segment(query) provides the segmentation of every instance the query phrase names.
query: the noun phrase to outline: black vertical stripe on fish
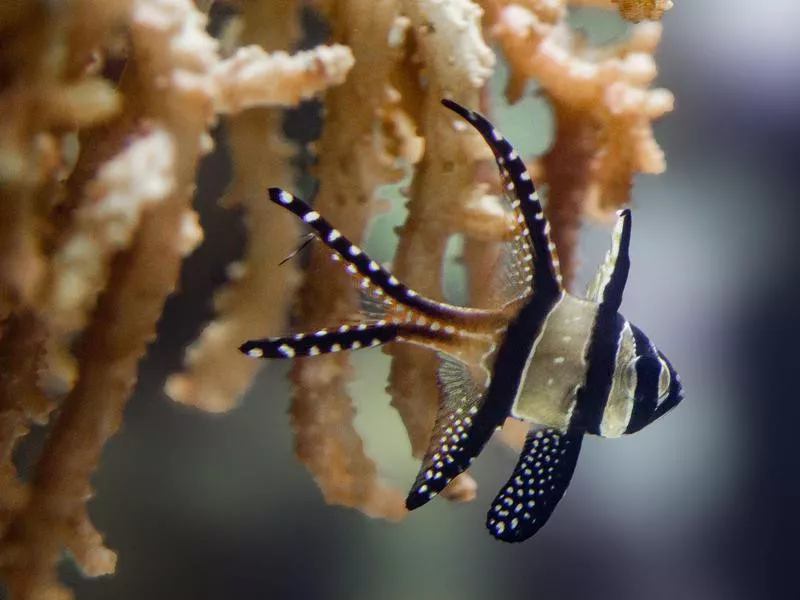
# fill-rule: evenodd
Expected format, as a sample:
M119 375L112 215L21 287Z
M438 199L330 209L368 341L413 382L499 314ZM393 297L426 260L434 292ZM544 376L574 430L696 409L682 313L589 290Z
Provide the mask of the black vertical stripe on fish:
M495 498L487 515L486 526L494 537L505 542L522 542L536 533L549 519L570 483L578 458L584 434L577 431L564 434L553 428L529 432L518 462L509 480Z
M578 389L576 409L573 418L573 425L584 428L587 432L599 435L603 416L615 374L617 352L626 320L614 310L605 309L602 305L598 308L586 356L587 366L585 383Z
M495 431L509 415L514 402L522 385L526 366L535 341L540 334L549 313L557 302L558 296L548 297L544 295L535 294L510 324L497 353L491 380L486 390L484 403L474 420L473 430L464 446L464 454L469 457L469 463L480 452Z
M417 481L406 503L410 511L423 505L446 486L448 482L467 469L489 440L497 428L501 426L509 415L514 401L522 383L528 357L550 311L557 301L558 296L551 299L537 294L532 297L509 326L497 353L490 382L478 404L470 403L469 422L465 426L464 438L460 437L454 448L450 448L446 459L441 460L434 473L440 475L431 481ZM418 485L427 485L423 493L419 493ZM433 437L432 445L438 441Z

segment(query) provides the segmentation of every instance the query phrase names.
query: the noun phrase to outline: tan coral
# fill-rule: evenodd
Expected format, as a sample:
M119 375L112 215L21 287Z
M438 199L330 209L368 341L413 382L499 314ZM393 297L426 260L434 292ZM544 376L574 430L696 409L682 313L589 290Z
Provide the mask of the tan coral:
M323 46L291 55L284 51L268 52L257 46L240 47L233 56L219 64L215 73L222 93L218 100L218 109L222 112L239 112L249 107L273 105L282 106L292 106L312 97L328 87L342 83L353 65L353 57L349 48L342 45ZM285 23L277 19L275 24L285 28Z
M403 6L410 20L420 74L411 74L414 87L423 79L429 82L420 102L420 130L426 140L425 154L417 168L409 191L408 218L399 232L399 244L393 269L397 276L415 289L431 298L441 298L445 250L450 235L458 231L449 219L472 194L479 143L477 135L458 124L455 116L440 105L441 97L449 97L468 106L476 105L481 88L492 72L495 57L483 40L480 28L481 11L471 2L464 0L431 1L420 2L405 1ZM427 350L401 345L387 350L393 357L389 385L393 405L402 418L410 439L413 456L421 457L427 449L436 413L439 394L436 374L439 359ZM463 474L443 495L459 497L458 488L475 488L469 474Z
M0 317L19 307L32 303L46 274L44 250L49 232L45 221L54 201L55 190L62 163L60 148L65 128L96 125L111 117L119 109L119 98L107 82L92 76L78 82L69 81L74 60L82 60L66 49L71 37L79 27L66 17L69 11L81 12L81 1L70 7L37 3L10 3L14 8L0 14L0 29L4 39L14 39L14 44L4 44L0 52L0 67L7 78L0 100L0 109L4 116L0 128L0 203L3 207L0 217ZM112 3L94 13L94 21L101 31L115 22L124 6L123 2Z
M57 563L66 548L89 577L112 572L116 559L88 518L86 504L104 443L115 433L165 300L177 284L181 262L203 236L191 204L199 156L211 149L210 131L219 114L226 114L235 178L224 205L243 207L249 236L246 258L229 268L231 282L214 296L218 316L187 351L186 370L168 379L167 391L179 401L214 412L230 409L249 386L259 364L239 355L236 348L247 337L284 333L300 276L297 262L278 264L297 244L298 222L263 198L266 186L293 187L292 145L283 138L280 108L325 91L323 133L319 145L317 209L358 243L376 210L379 187L411 175L409 211L393 266L399 277L431 297L441 297L444 250L451 235L464 234L470 305L490 306L497 301L486 281L494 276L510 223L492 187L497 177L489 154L474 132L438 104L442 96L488 112L484 88L495 61L483 38L486 31L498 41L512 72L508 95L515 101L534 78L554 108L556 131L550 152L527 161L537 182L548 181L548 210L567 277L573 272L577 227L583 217L604 218L629 200L633 175L664 170L664 157L652 135L652 121L672 109L673 98L667 90L652 89L660 24L636 25L622 42L594 48L569 28L565 17L569 3L613 7L610 0L480 0L319 0L312 5L331 23L332 40L307 52L286 53L300 36L297 0L242 3L221 44L207 33L207 18L190 0L78 0L67 3L10 3L0 8L0 64L7 75L0 97L0 261L0 572L11 600L69 597L56 578ZM402 492L383 483L378 466L366 454L346 386L353 374L346 354L300 360L293 366L291 418L297 454L315 478L326 500L397 521L405 515ZM430 353L396 346L389 386L416 456L425 450L437 405L436 358ZM325 326L353 316L358 304L349 281L316 243L296 307L297 327ZM10 458L30 427L50 418L54 421L40 459L24 485ZM620 0L620 8L630 18L659 18L669 2ZM460 502L475 498L476 482L466 473L451 483L444 495ZM503 434L518 441L526 426L509 422ZM56 412L43 390L64 398Z
M249 337L278 333L285 328L290 304L299 281L299 273L294 263L281 264L277 256L287 255L294 245L298 228L292 216L269 203L265 196L268 186L290 186L293 174L290 162L293 148L282 136L282 110L262 106L279 103L277 93L287 104L296 104L307 94L331 84L330 71L307 71L303 66L314 62L315 52L306 52L296 61L280 50L292 46L299 35L298 8L294 0L269 3L248 3L243 9L241 25L231 32L228 41L237 45L233 57L222 62L214 74L218 81L229 81L222 96L221 106L227 110L257 105L231 117L228 125L234 169L232 186L223 203L228 207L243 206L246 211L245 222L250 233L246 258L228 268L230 283L216 294L214 303L219 315L187 350L186 371L169 377L165 390L175 400L213 412L219 412L231 409L250 385L259 365L232 350ZM238 64L242 52L257 58L248 64L255 72L243 74L242 68L231 68L232 61ZM348 48L339 47L331 51L349 68L353 58ZM253 84L262 84L264 89L256 91ZM277 69L278 65L288 68L285 72Z
M2 325L0 336L0 483L0 538L4 534L8 522L26 504L28 490L18 478L13 461L13 451L18 440L28 433L30 423L45 423L53 405L38 388L38 365L44 346L46 330L41 322L30 312L9 317Z
M612 8L616 5L618 10L622 17L632 22L637 23L644 20L659 20L663 17L665 12L673 7L673 0L569 0L569 4L588 6L592 6L600 8Z
M372 211L370 204L379 186L399 179L404 172L396 166L404 157L391 154L398 149L413 148L413 144L393 138L403 129L383 126L397 110L397 94L389 80L402 56L403 47L396 42L405 27L397 0L347 0L330 7L334 40L348 43L357 62L347 81L327 94L325 123L318 147L320 155L317 172L321 185L314 206L356 243L360 243ZM359 508L368 514L396 520L405 515L401 493L382 483L376 464L364 453L363 442L354 426L354 409L345 387L351 375L347 355L329 355L297 362L290 375L294 385L291 413L297 455L313 474L327 501ZM300 292L297 310L299 329L312 329L346 319L356 310L357 296L347 276L330 260L328 251L318 246L312 249L306 280Z
M47 313L50 326L61 332L71 332L83 329L87 318L99 294L105 287L111 260L116 253L129 247L138 228L143 214L154 204L170 196L174 192L175 145L169 133L161 127L144 133L116 156L101 166L95 179L86 186L86 197L73 215L72 224L51 260L52 279L40 309Z
M644 20L658 20L662 18L665 11L673 8L673 2L670 0L613 0L618 4L620 12L628 21L637 22Z
M570 282L575 270L574 252L581 216L586 213L603 220L628 202L634 175L639 172L660 173L664 168L663 155L652 134L652 121L673 109L673 96L665 89L648 89L657 74L653 54L660 40L661 24L653 23L634 26L625 42L594 48L577 39L559 12L553 12L553 3L531 2L529 7L496 0L485 0L493 34L501 44L512 71L507 94L515 102L529 79L535 78L553 105L556 127L553 147L541 160L549 188L547 212L552 224L565 279Z
M204 59L214 58L214 46L190 2L160 2L141 0L130 5L133 45L130 65L120 86L121 93L136 89L136 102L127 103L128 114L117 120L113 127L134 134L138 128L136 115L146 113L154 122L162 124L177 148L170 176L176 186L166 185L154 195L165 194L170 197L147 210L132 247L116 255L103 299L92 313L79 353L79 371L76 385L63 403L33 475L29 499L10 519L0 546L0 569L11 599L64 595L55 578L55 567L64 547L69 548L86 574L95 575L113 572L115 555L102 547L102 539L87 519L85 503L90 496L89 479L98 462L102 446L117 429L134 382L139 361L153 335L165 299L175 288L181 260L189 244L177 234L192 231L185 226L196 165L212 117L210 87L204 85ZM114 193L129 194L135 191L126 177L115 177L113 163L95 181L108 201ZM119 240L120 231L103 219L107 238ZM136 163L135 150L123 162ZM120 185L114 192L105 185ZM157 261L160 269L151 269Z

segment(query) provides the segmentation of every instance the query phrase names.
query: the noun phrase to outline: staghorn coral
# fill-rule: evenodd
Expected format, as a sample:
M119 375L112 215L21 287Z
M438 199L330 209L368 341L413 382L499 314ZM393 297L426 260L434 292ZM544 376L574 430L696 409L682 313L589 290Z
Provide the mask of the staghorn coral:
M402 123L398 92L391 83L391 77L403 56L401 43L409 21L400 14L400 3L395 0L347 0L321 4L321 12L331 21L333 38L348 45L353 51L356 61L351 78L327 95L325 122L318 148L320 158L317 170L320 186L315 206L343 226L343 233L359 244L371 214L370 201L380 186L401 179L404 171L394 166L399 158L408 162L411 157L395 154L414 147L404 136L413 135ZM377 465L364 453L362 441L353 424L355 413L345 387L350 374L347 355L328 355L313 361L297 361L290 373L295 389L290 410L297 454L310 470L328 501L358 508L369 514L397 520L404 515L402 495L380 481ZM297 310L299 329L318 327L337 319L346 319L357 308L357 296L344 273L330 261L328 252L315 247L311 255L305 283L301 290ZM328 297L332 302L320 303L319 297Z
M224 115L235 174L223 206L242 207L249 234L246 257L229 268L230 283L215 295L216 317L187 350L184 370L167 379L166 392L177 401L214 413L232 409L248 388L258 366L235 351L242 339L285 331L291 315L299 329L327 325L358 313L357 294L321 248L313 245L303 283L297 263L278 264L297 244L296 222L261 198L268 184L292 188L294 146L282 134L282 109L324 93L324 123L314 175L320 183L315 205L356 243L363 239L381 187L408 178L408 219L401 229L393 268L400 277L431 297L441 297L446 244L453 235L463 235L470 304L478 306L497 302L487 285L510 225L491 190L487 149L437 105L443 96L490 112L485 91L496 60L486 41L495 41L510 69L508 101L520 99L529 80L536 81L553 108L556 126L553 145L545 155L529 159L536 178L548 184L548 210L567 282L574 273L578 229L583 218L603 219L628 202L634 174L662 172L665 160L653 137L650 123L673 108L670 92L652 88L660 24L632 26L625 40L599 48L586 43L566 24L567 2L560 0L318 0L313 6L331 27L330 44L291 54L301 36L298 1L243 2L223 29L222 44L208 33L206 15L189 0L74 0L68 3L10 2L0 10L0 104L6 115L0 128L0 576L11 599L60 598L70 595L57 581L55 567L66 548L88 577L113 572L116 559L91 523L86 505L104 444L116 432L166 298L177 289L181 263L203 237L191 204L198 161L211 147L210 128ZM401 493L382 481L380 469L365 453L345 384L353 376L346 353L295 362L291 416L297 455L312 473L326 500L397 521L405 515ZM416 457L424 452L439 398L435 382L436 357L421 350L395 347L388 389ZM30 473L17 473L13 453L33 425L50 427L42 452ZM658 18L668 2L619 2L628 18ZM466 473L452 483L445 496L469 501L477 486ZM512 444L519 433L510 422L503 432Z
M464 1L440 2L405 2L416 52L412 58L420 73L412 73L412 86L420 86L421 77L430 83L427 88L414 90L421 96L419 110L420 129L426 141L425 153L417 167L409 190L408 219L399 232L400 241L393 269L397 276L428 297L440 299L446 243L451 234L456 232L453 215L470 195L475 176L477 148L482 146L475 134L466 135L454 127L452 117L440 109L439 99L450 96L464 105L476 105L480 90L490 76L495 57L485 44L480 33L480 11L473 3ZM422 457L426 451L437 408L438 397L436 371L439 360L423 349L399 345L389 351L393 358L389 386L393 405L399 413L409 434L413 456ZM444 493L445 497L466 500L474 497L474 483L465 472Z
M223 202L227 207L242 206L246 209L246 223L250 233L247 254L244 260L229 267L230 284L218 292L215 302L219 317L208 325L186 354L187 372L174 375L167 380L166 391L175 400L214 412L230 410L249 386L258 365L229 350L249 335L271 333L285 328L289 303L299 281L299 274L293 264L280 265L273 257L287 254L294 243L298 229L293 219L262 200L263 191L271 184L290 185L293 174L289 163L293 147L281 136L282 116L278 108L263 106L251 108L230 118L228 124L235 171L231 188ZM241 100L234 94L223 100L228 105L248 99L254 92L261 93L266 89L293 104L310 94L328 72L337 80L353 65L350 51L341 46L289 55L285 52L299 37L298 8L293 0L270 3L247 3L238 21L231 23L231 42L237 46L229 65L219 69L232 84L228 90L244 91ZM267 56L267 61L251 63L250 56ZM277 65L282 65L282 76L276 74ZM264 297L272 298L273 302L265 306ZM264 49L275 50L265 55Z
M662 18L665 11L670 9L673 5L672 0L613 0L618 4L620 12L628 21L637 22L644 20L657 20Z
M577 0L574 4L607 8L613 4L617 5L620 13L626 20L637 23L643 20L660 20L663 16L665 12L673 7L673 0Z

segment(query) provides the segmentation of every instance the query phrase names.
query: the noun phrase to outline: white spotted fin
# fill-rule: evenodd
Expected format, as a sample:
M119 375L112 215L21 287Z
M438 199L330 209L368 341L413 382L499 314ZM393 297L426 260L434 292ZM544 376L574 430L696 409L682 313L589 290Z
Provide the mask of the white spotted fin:
M494 537L504 542L522 542L536 533L548 520L570 483L581 448L583 433L577 432L564 434L553 428L529 432L519 460L509 480L494 500L487 516L487 527Z
M240 351L253 358L291 358L313 356L321 354L377 346L394 340L398 334L399 326L385 323L363 323L356 325L343 325L334 329L323 329L307 334L303 333L248 341L240 346Z
M440 355L441 362L438 371L438 380L440 391L440 404L433 430L429 447L424 457L417 477L406 500L406 506L410 511L423 505L444 489L448 483L466 469L480 450L472 448L468 442L483 399L481 392L466 364L445 355Z

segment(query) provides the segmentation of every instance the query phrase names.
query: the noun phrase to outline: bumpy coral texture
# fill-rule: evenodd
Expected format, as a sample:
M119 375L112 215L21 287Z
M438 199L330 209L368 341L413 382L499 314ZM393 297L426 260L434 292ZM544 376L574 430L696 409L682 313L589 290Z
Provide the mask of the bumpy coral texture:
M77 0L67 3L8 3L0 12L0 104L4 117L0 126L0 575L11 600L69 597L55 570L66 548L87 577L113 573L117 558L88 518L87 501L105 442L116 433L167 297L176 290L182 261L202 242L203 233L192 204L198 160L212 148L211 129L224 114L234 174L222 205L241 209L250 235L244 259L228 268L229 282L215 294L216 317L187 349L183 369L164 382L172 399L208 412L222 412L237 406L260 366L236 351L243 339L283 333L292 314L297 329L330 325L358 310L358 294L324 251L313 245L304 277L298 262L278 263L298 242L299 224L262 197L266 186L295 187L295 144L283 136L282 110L314 96L324 103L324 126L316 147L316 207L356 242L362 241L383 186L407 180L408 212L392 267L399 278L431 297L441 297L446 244L453 235L463 235L470 304L481 306L493 300L485 284L510 226L491 185L497 182L487 150L470 129L458 126L438 102L444 96L491 114L486 86L499 60L511 69L506 98L514 104L534 79L553 108L556 126L553 145L544 155L527 159L534 175L548 187L547 210L567 281L575 274L575 247L582 218L605 219L628 202L635 174L662 172L665 162L650 123L673 108L670 92L651 87L657 72L653 56L662 31L658 22L632 26L625 40L600 48L587 45L566 23L567 0L319 0L312 5L331 28L327 45L291 54L301 36L299 1L279 0L235 4L218 40L209 35L207 14L189 0ZM352 374L347 353L296 362L291 369L291 421L297 453L330 503L354 507L369 515L396 520L404 518L403 493L384 482L379 466L366 454L346 386ZM437 407L436 358L421 350L399 346L386 350L393 358L388 390L417 457L424 452ZM14 451L30 430L47 424L51 427L38 460L24 479L14 466ZM619 9L630 20L658 19L670 3L657 0L618 0ZM465 473L443 495L458 502L473 499L477 484ZM512 423L503 430L508 442L517 444L523 429ZM614 8L611 1L574 2Z

